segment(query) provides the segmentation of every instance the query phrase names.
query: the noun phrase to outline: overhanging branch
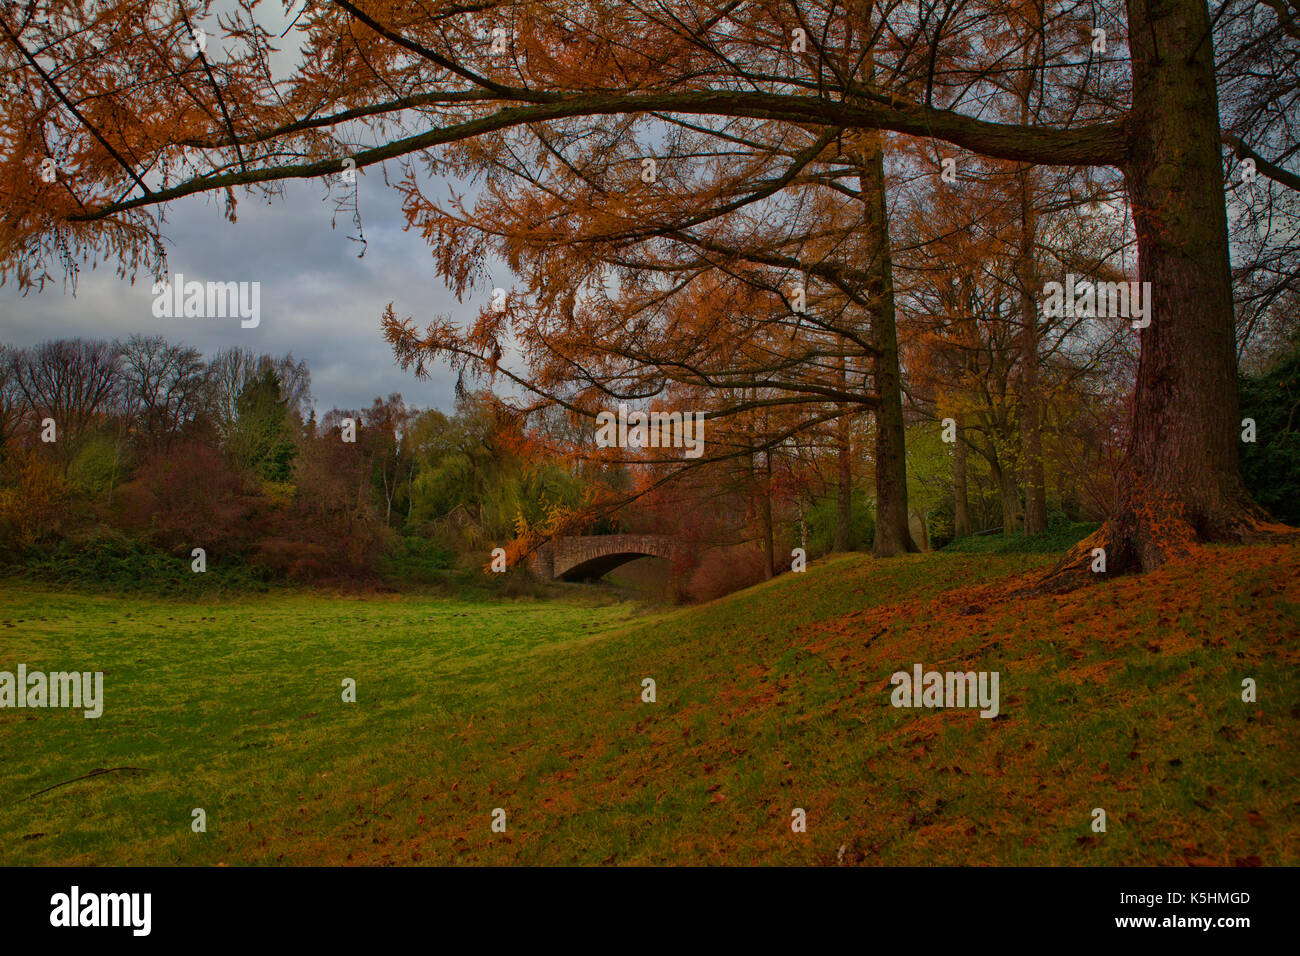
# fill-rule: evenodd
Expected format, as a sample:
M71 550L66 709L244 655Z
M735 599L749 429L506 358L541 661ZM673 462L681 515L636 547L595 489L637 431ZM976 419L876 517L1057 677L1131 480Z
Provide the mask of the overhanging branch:
M889 130L910 135L938 138L988 156L1058 166L1122 165L1127 153L1127 121L1096 124L1072 130L1042 129L977 120L952 112L909 105L852 104L809 97L738 91L692 91L627 94L587 93L557 101L545 93L546 102L502 108L489 115L432 130L359 152L352 157L360 168L408 154L528 124L585 116L658 112L763 119L815 126ZM236 186L294 179L316 178L341 171L337 158L314 162L271 167L199 177L149 195L102 206L70 218L74 221L91 221L139 207L163 203L197 193Z

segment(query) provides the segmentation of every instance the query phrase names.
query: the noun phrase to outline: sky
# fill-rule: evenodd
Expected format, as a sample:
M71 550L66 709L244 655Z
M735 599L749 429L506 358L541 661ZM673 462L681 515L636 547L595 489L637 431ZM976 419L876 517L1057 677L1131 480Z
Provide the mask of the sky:
M197 348L209 358L221 349L238 346L279 356L289 352L310 366L314 404L319 416L331 408L367 407L374 397L400 392L409 405L452 409L455 373L437 365L424 382L398 368L380 332L379 319L390 300L400 318L412 317L420 327L443 313L462 323L473 320L481 303L473 298L458 303L437 275L431 251L416 232L404 232L399 193L385 185L380 165L356 173L366 248L362 259L350 211L335 216L335 203L321 180L286 183L284 196L271 201L238 194L237 224L225 221L223 195L189 197L169 205L162 231L169 278L180 272L187 281L260 282L260 322L257 328L242 328L238 318L154 318L151 274L141 273L132 281L117 277L113 262L82 270L74 291L57 282L23 297L12 283L0 288L0 342L23 348L51 339L78 337L124 339L133 334L156 335ZM259 6L259 20L277 35L288 24L278 4ZM296 53L295 31L279 43L275 73L286 74ZM493 282L473 295L489 296L492 284L510 288L513 279L503 267L488 268ZM213 37L208 52L219 55L220 41ZM446 187L436 184L429 190L441 195Z
M417 233L404 231L397 193L385 186L377 166L357 174L366 248L362 259L350 213L339 214L336 228L330 228L336 205L321 182L295 182L269 204L255 196L241 197L236 224L223 219L223 197L194 197L172 204L162 229L170 279L178 272L188 281L260 282L260 324L255 328L243 328L238 318L156 318L153 314L152 276L144 272L132 282L118 277L112 264L82 270L74 292L57 282L23 297L12 284L0 288L0 341L23 348L50 339L77 337L123 339L139 332L194 346L209 357L221 349L237 346L279 356L289 352L309 365L316 411L368 406L373 398L399 391L410 405L451 409L456 375L441 365L423 383L397 367L380 331L379 319L390 300L400 318L411 317L421 326L442 313L467 322L478 312L477 300L457 301L437 275L430 250Z

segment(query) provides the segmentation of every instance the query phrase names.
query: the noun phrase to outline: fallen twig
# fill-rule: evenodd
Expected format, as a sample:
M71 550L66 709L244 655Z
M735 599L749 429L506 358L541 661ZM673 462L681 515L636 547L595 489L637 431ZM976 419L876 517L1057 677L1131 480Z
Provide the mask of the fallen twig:
M49 791L75 782L118 771L131 771L148 772L147 768L129 767L116 767L112 768L98 768L87 774L58 783L29 795L18 802L24 802Z

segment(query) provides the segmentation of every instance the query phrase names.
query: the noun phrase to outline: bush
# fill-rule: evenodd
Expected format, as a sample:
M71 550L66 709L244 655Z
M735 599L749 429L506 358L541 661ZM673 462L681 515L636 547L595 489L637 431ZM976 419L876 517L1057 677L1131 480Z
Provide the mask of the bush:
M102 439L95 438L87 441L71 462L68 474L70 484L79 492L88 498L95 499L105 496L126 473L126 464L122 459L118 448L112 443Z
M30 452L9 460L4 482L0 489L0 551L28 547L56 538L67 522L73 500L72 489L55 464L40 454Z
M377 577L380 558L388 550L393 532L374 521L356 520L344 526L317 523L311 519L319 517L295 505L292 509L273 514L268 532L258 542L250 562L264 568L274 577L298 581L332 582L344 585L373 581Z
M443 583L448 577L448 573L455 565L455 554L426 538L410 536L397 539L391 552L381 560L380 569L385 578L395 583L425 585Z
M241 564L208 559L206 573L194 573L189 558L172 556L111 528L99 527L61 541L57 545L39 552L33 550L22 556L20 566L10 569L19 576L44 583L68 586L170 595L187 595L214 590L266 590L266 573Z
M1257 440L1241 444L1241 469L1243 480L1254 499L1276 518L1291 525L1300 525L1300 410L1300 338L1296 339L1291 349L1273 369L1265 374L1241 379L1241 416L1255 420Z
M271 507L281 509L290 507L295 499L297 489L295 484L291 482L278 482L262 480L260 484L261 493Z
M132 481L122 486L117 505L123 527L137 533L157 547L178 555L188 555L193 547L204 547L210 558L219 554L227 559L245 555L263 530L264 499L230 465L221 452L201 442L184 442L166 451L154 453L143 461Z
M705 553L691 576L683 597L693 601L709 601L763 581L767 575L761 547L750 545L738 545L733 547L713 549Z
M804 514L807 530L807 548L809 557L817 557L833 551L836 519L837 499L835 494L816 499ZM869 550L874 540L874 501L855 489L851 497L850 526L850 550ZM799 530L796 524L792 536L795 541L799 541Z
M1070 526L1073 522L1059 501L1049 500L1047 506L1047 531L1060 531Z
M951 500L945 500L929 511L926 517L927 523L927 532L932 550L941 550L955 538L955 503Z

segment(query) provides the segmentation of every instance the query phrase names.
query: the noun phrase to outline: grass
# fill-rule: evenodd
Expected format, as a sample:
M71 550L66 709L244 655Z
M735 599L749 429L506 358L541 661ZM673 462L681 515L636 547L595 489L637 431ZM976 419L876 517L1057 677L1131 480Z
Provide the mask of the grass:
M284 593L199 602L61 593L24 584L0 586L0 669L105 671L105 715L94 721L64 710L0 710L0 862L11 864L442 864L446 863L1135 864L1300 863L1298 766L1300 550L1281 546L1205 550L1193 562L1059 596L1008 600L1003 580L1051 561L1051 556L930 554L883 561L843 555L703 606L644 615L629 603L597 603L586 590L575 600L498 602ZM1002 715L889 707L889 674L918 662L943 670L998 670ZM92 777L28 798L32 793L101 768L140 767ZM1241 702L1241 678L1257 680L1259 703ZM808 833L791 833L792 808L807 810ZM343 678L356 679L358 703L341 702ZM656 680L657 703L640 702L643 678ZM207 833L190 831L194 807L207 811ZM490 831L491 811L507 810L507 832ZM1093 808L1107 810L1107 832L1091 832Z
M1008 538L1000 533L968 536L954 540L941 550L949 554L1059 554L1067 550L1097 529L1099 525L1095 523L1064 524L1037 535L1016 535Z

